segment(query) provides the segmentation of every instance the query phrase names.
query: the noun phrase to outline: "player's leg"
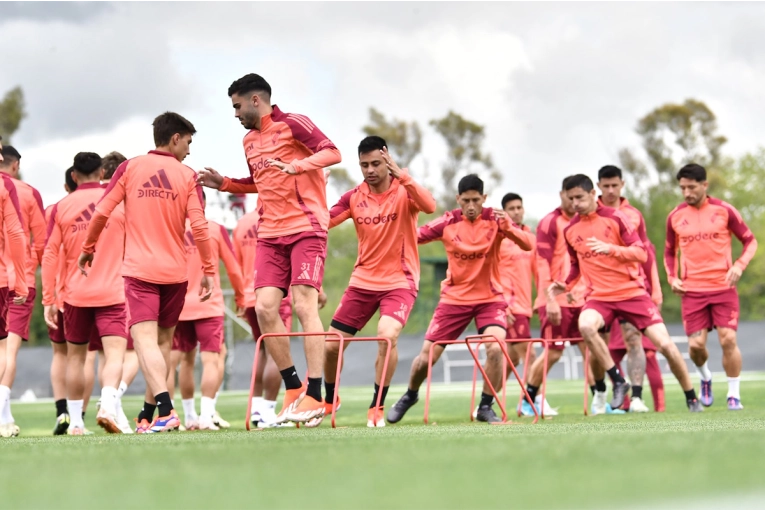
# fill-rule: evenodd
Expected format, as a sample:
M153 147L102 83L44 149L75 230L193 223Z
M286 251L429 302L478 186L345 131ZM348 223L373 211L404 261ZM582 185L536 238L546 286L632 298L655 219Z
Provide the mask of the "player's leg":
M117 418L118 424L123 433L133 433L132 429L123 408L122 399L126 391L135 378L139 369L139 365L132 338L128 332L127 346L124 358L122 373L122 380L118 388L117 397Z
M178 378L180 386L180 367L183 353L177 349L175 343L174 344L170 354L170 368L167 379L167 387L172 401L175 402L176 377ZM177 330L175 335L177 338Z
M84 371L88 349L87 343L78 344L70 342L67 346L67 365L66 380L67 406L70 412L70 423L68 433L71 435L83 435L85 430L82 411L83 405L83 399L85 388L85 382Z
M195 390L194 375L194 371L196 356L196 346L194 345L192 349L187 352L173 350L171 353L171 364L177 357L180 367L178 371L178 384L180 392L184 414L184 423L186 430L195 430L199 429L199 417L196 411L194 394Z
M374 390L369 408L367 427L378 427L385 426L384 413L384 407L389 387L398 364L398 357L397 342L405 324L414 301L414 296L404 305L406 309L400 307L401 300L391 297L381 305L381 315L378 323L377 336L390 339L390 348L387 342L378 342L378 352L375 363L375 379ZM382 378L382 371L385 364L386 355L389 357L384 380ZM395 314L396 312L403 313L403 317Z
M501 418L497 416L493 409L494 397L491 391L492 386L498 394L504 377L503 370L503 354L501 346L494 342L483 344L486 352L486 359L484 367L488 380L484 381L481 395L476 415L477 421L490 423L501 422ZM506 336L505 326L493 325L482 327L477 327L480 334L490 335L500 341L504 341ZM478 324L478 317L476 321Z
M220 386L221 381L219 372L222 342L224 335L224 320L222 316L194 321L194 326L196 333L196 337L199 341L202 365L201 390L201 398L199 424L201 430L221 430L215 422L215 396Z
M687 405L692 412L698 412L703 410L697 399L685 362L678 348L672 341L665 325L661 322L647 327L644 331L645 335L648 337L667 360L671 370L675 376L684 392Z
M643 347L643 335L630 322L623 322L620 324L627 351L627 371L631 385L631 398L629 404L629 408L630 412L638 412L640 413L649 412L649 408L645 404L642 398L643 381L645 376L646 366L646 358L645 351Z
M339 358L339 351L340 347L338 342L326 342L325 349L324 372L325 402L325 415L332 412L332 404L334 400L337 370ZM352 338L356 332L354 327L351 332L345 329L352 329L344 324L336 322L333 318L332 325L327 332L341 334L344 338ZM350 344L345 343L343 350L344 352Z
M722 363L728 379L728 388L727 401L729 410L740 410L744 408L741 403L740 390L740 375L742 367L742 358L740 350L737 344L737 333L735 329L723 327L718 327L717 330L719 339L723 353Z
M661 370L656 355L656 351L653 349L646 349L646 375L650 385L653 398L655 412L665 412L665 400L663 380Z
M30 286L26 301L19 306L12 302L16 292L10 292L8 296L8 333L6 341L6 349L5 366L0 383L0 388L8 388L8 398L4 400L0 414L0 425L5 425L5 429L9 427L18 435L18 428L11 413L10 396L10 391L15 380L18 351L22 342L29 338L30 322L36 294L36 289Z
M225 429L230 428L230 423L223 419L217 409L217 403L220 392L223 388L223 384L225 376L226 364L226 359L228 351L223 334L223 322L221 322L221 334L220 351L218 354L217 362L218 366L218 378L216 386L217 390L213 399L213 404L214 414L213 423L220 428ZM222 316L220 321L223 321Z
M8 337L1 343L5 344L5 369L0 380L0 394L4 397L7 393L7 398L4 398L4 402L0 402L2 409L0 409L0 435L4 434L3 429L9 429L18 430L11 412L10 395L16 373L16 362L19 350L23 339L17 334L9 332Z
M52 342L53 357L52 358L50 375L54 401L56 409L56 424L54 430L54 435L61 435L65 434L70 422L70 419L66 402L66 378L67 356L67 347L65 343Z
M86 412L92 395L94 390L97 370L98 349L100 346L100 339L98 339L98 347L94 346L92 340L88 345L88 349L84 369L84 381L83 418Z
M712 308L708 294L699 292L688 292L681 297L681 314L685 331L688 338L688 351L690 359L694 364L700 377L700 400L703 406L711 406L714 400L712 390L712 374L708 366L708 358L707 343L708 333L714 325L713 321Z

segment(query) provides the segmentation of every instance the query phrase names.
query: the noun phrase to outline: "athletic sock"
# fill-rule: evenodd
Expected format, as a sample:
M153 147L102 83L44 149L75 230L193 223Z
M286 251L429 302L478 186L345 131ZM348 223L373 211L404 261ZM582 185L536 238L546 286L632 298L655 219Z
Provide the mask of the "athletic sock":
M479 407L491 406L493 403L493 395L484 393L482 391Z
M712 374L708 366L708 362L705 362L701 367L697 367L697 371L702 381L711 381L712 379Z
M214 399L209 397L201 396L200 413L200 420L212 420L214 416L215 411L214 404Z
M632 386L632 398L641 398L642 400L642 386Z
M169 416L174 408L168 391L159 394L155 395L155 400L157 403L158 413L160 418L164 417Z
M188 399L182 399L182 403L184 415L186 421L194 421L198 420L198 416L195 410L195 400L193 397Z
M144 402L142 409L139 413L138 418L137 417L139 423L144 419L150 423L153 421L153 417L157 406L155 404L151 404Z
M538 390L539 392L539 388L538 386L534 386L529 384L526 389L532 402L535 402L537 394Z
M591 394L594 396L597 389L596 385L590 385Z
M728 377L728 398L733 397L740 400L740 377Z
M274 410L276 407L276 403L277 403L274 399L274 401L265 400L264 398L263 402L264 408Z
M117 391L117 399L121 399L128 387L127 383L123 381L121 381Z
M252 397L251 404L251 413L258 412L264 407L264 401L263 397Z
M617 384L624 383L625 381L618 366L614 365L611 369L607 370L610 380L611 379L612 383Z
M214 413L217 409L217 402L219 394L219 392L216 392L214 397L213 398L213 407Z
M67 413L67 403L66 399L60 399L55 401L56 413L56 417L60 416L59 415Z
M418 391L409 389L407 389L407 391L405 395L410 399L412 400L416 400L418 397Z
M334 398L335 392L335 384L337 383L329 383L325 381L324 383L325 391L325 402L330 403L332 403Z
M84 419L82 409L84 401L82 399L78 400L67 400L67 406L70 411L70 426L75 427L80 427L84 428Z
M112 387L105 386L101 390L101 408L111 415L116 415L116 401L117 389Z
M10 413L10 389L8 386L0 385L0 423L11 423L11 420L7 417Z
M285 384L287 390L297 389L302 387L302 384L297 374L295 367L291 365L291 367L280 371L282 377Z
M377 403L378 394L380 394L380 387L378 384L374 384L374 389L373 398L371 403L369 407L370 409L376 407ZM382 387L382 392L380 398L380 407L384 407L384 403L388 392L389 386Z
M697 396L696 397L695 389L692 388L692 389L688 391L684 391L685 395L687 401L696 400Z
M605 379L595 380L595 391L600 392L606 392L607 388L605 383Z
M306 395L311 397L320 402L322 402L321 390L322 382L322 378L313 378L309 377L307 386Z

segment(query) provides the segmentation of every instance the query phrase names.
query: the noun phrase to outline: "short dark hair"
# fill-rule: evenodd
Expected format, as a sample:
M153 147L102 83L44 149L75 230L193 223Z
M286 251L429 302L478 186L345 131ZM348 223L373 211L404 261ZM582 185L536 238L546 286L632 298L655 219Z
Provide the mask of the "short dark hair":
M265 79L259 75L252 73L250 73L234 81L230 86L228 90L228 96L231 97L235 94L242 96L242 95L255 92L265 92L267 96L266 100L270 100L272 90L271 87Z
M101 158L98 154L90 152L80 152L74 157L73 166L74 171L84 175L90 175L97 171L101 168Z
M513 201L518 200L522 202L523 202L523 200L521 196L516 193L507 193L502 199L501 203L502 205L503 210L504 209L507 203Z
M21 159L21 155L13 146L9 145L4 145L2 149L2 155L4 160L4 164L8 165Z
M76 182L75 182L73 178L72 173L74 171L74 167L69 167L65 172L65 182L71 192L76 190L78 186Z
M458 184L458 194L462 194L468 191L476 191L483 195L484 193L484 183L477 174L468 174L461 179Z
M598 172L598 179L599 181L603 179L618 177L619 179L623 179L623 175L621 169L613 165L606 165L601 168Z
M104 170L104 174L103 178L106 180L110 180L113 176L116 170L121 164L127 160L127 158L117 151L113 151L102 158L102 162L101 164Z
M154 140L156 147L164 146L170 143L171 138L176 134L185 135L194 135L196 130L192 123L182 116L173 112L165 112L155 118L152 124L153 128Z
M676 178L678 181L682 178L690 179L699 182L703 182L707 180L707 174L706 169L702 166L694 163L690 163L682 167L678 172Z
M564 190L568 191L578 187L583 189L585 192L589 192L594 189L594 185L591 179L587 175L581 174L577 174L567 178L564 183Z
M387 147L386 141L382 138L373 134L372 136L368 136L361 141L358 147L358 156L377 150L381 150L385 147Z
M575 176L571 175L566 177L562 180L561 189L561 191L563 191L567 190L566 186L568 181L573 177Z

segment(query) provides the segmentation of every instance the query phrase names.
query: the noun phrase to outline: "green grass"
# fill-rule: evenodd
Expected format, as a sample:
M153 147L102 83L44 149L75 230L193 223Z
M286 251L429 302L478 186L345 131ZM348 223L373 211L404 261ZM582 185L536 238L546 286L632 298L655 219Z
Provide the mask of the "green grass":
M286 429L244 432L245 394L222 395L217 408L232 424L230 431L118 436L62 437L50 437L54 411L52 403L14 404L13 413L23 432L17 439L0 439L0 508L346 508L656 508L718 508L738 502L737 509L763 501L762 465L765 454L765 382L753 381L741 383L746 409L735 414L724 409L724 377L716 385L718 402L700 416L685 412L680 389L667 379L668 412L661 414L585 417L581 413L581 383L551 382L548 399L563 415L532 427L527 419L512 427L470 423L468 385L435 386L432 399L431 426L423 425L421 401L400 424L382 429L366 429L366 409L371 398L370 388L347 388L342 391L343 404L337 430L330 429L328 420L318 429ZM404 388L392 387L388 401L393 404ZM140 401L126 398L127 411L137 411ZM96 431L92 410L85 425Z

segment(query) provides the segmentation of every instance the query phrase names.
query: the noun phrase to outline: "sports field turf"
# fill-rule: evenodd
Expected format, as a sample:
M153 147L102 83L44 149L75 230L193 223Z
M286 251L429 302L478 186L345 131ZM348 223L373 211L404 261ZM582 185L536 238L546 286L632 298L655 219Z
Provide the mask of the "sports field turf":
M431 419L437 423L426 427L422 422L422 399L400 424L382 429L366 429L366 410L371 397L369 388L344 388L338 425L348 427L331 430L328 420L318 429L285 429L249 432L243 431L246 396L239 393L220 396L218 409L233 424L229 431L120 436L105 436L94 424L95 401L85 424L97 433L89 437L51 437L54 410L51 403L15 404L12 410L23 435L13 439L0 439L0 508L223 508L685 508L757 508L765 499L762 468L765 455L765 381L741 382L746 410L734 413L725 409L725 378L716 378L716 404L701 415L691 415L685 411L682 394L674 381L666 380L668 411L662 414L582 417L580 382L551 382L548 399L563 415L532 427L525 419L515 426L492 426L468 422L469 393L466 384L434 387ZM138 410L140 399L125 399L128 415ZM388 400L392 405L404 388L392 387Z

